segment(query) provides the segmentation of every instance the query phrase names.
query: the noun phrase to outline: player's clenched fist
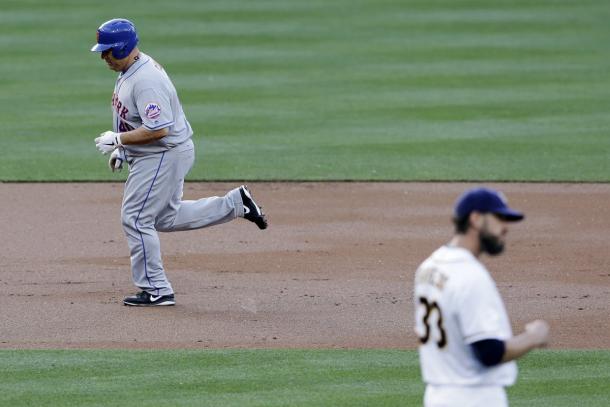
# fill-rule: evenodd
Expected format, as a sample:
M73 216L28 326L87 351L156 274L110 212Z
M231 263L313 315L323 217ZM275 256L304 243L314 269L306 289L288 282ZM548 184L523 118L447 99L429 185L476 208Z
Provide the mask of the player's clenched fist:
M540 347L544 346L548 343L549 339L549 335L550 329L549 325L546 321L542 320L535 320L525 325L525 330L530 336L534 342L536 346Z
M105 132L100 134L100 137L95 138L95 142L98 149L102 154L107 154L115 150L117 147L122 146L121 139L121 134L110 131Z

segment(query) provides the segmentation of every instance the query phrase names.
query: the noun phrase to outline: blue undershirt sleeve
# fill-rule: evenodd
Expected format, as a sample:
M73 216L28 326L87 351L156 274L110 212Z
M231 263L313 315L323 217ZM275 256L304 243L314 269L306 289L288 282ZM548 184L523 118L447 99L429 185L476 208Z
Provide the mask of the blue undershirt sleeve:
M484 366L491 367L500 364L505 352L505 341L494 339L484 339L471 344L471 347L475 356Z

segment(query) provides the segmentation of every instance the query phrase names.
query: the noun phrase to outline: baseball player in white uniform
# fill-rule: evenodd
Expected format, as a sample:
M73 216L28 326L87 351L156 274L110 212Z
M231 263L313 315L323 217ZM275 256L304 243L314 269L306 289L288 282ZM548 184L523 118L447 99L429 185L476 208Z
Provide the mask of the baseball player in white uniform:
M483 264L478 259L481 254L498 255L503 251L509 222L521 221L525 215L508 207L506 199L500 192L485 188L475 188L464 193L457 201L454 212L455 236L448 244L438 249L420 265L415 276L414 294L415 316L415 331L420 341L419 351L421 371L426 387L424 401L425 407L456 406L478 406L491 407L508 405L505 387L514 384L517 376L517 368L515 360L535 348L545 346L549 338L549 328L546 322L538 319L526 325L523 333L513 336L509 319L495 283Z
M110 69L119 73L112 96L113 130L105 132L95 139L96 146L104 154L110 153L109 167L114 171L122 169L124 161L128 163L129 173L125 186L121 215L123 227L130 247L132 276L135 284L142 291L124 299L124 304L132 306L162 306L175 304L174 291L164 271L157 231L166 232L197 229L230 221L241 216L265 230L267 221L261 208L255 202L246 186L235 188L222 197L205 198L193 201L182 201L184 179L194 162L195 156L191 127L185 116L174 86L163 68L149 56L137 48L138 38L135 26L127 19L113 19L102 24L97 31L97 42L91 50L99 53Z

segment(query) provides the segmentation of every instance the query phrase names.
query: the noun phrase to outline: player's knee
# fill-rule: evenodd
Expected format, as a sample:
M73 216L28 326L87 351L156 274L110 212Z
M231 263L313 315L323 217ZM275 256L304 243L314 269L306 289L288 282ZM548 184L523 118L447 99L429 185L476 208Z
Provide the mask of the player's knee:
M123 227L126 230L131 230L135 229L136 225L136 221L138 220L137 214L130 213L122 209L121 214L121 219Z
M158 220L156 224L155 222L155 228L157 231L164 232L168 232L172 230L172 222L168 222L168 220Z
M123 228L127 233L134 231L139 231L151 229L156 229L156 221L154 215L138 212L133 212L121 211L121 217Z
M180 205L171 205L164 210L156 217L154 226L157 231L164 232L170 232L174 230L175 224L176 219Z

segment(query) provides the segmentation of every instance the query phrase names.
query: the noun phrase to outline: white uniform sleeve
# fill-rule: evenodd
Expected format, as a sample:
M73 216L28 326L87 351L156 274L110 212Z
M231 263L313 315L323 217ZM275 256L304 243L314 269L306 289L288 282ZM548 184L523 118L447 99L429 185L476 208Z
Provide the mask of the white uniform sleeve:
M137 108L142 121L142 125L149 130L157 130L172 126L174 123L173 119L174 115L172 111L169 95L159 89L145 88L136 95L135 94Z
M510 334L506 332L506 326L507 318L505 309L496 286L490 276L481 271L482 276L469 279L463 288L460 297L461 306L458 307L458 318L465 343L470 344L483 339L493 339L506 340Z

